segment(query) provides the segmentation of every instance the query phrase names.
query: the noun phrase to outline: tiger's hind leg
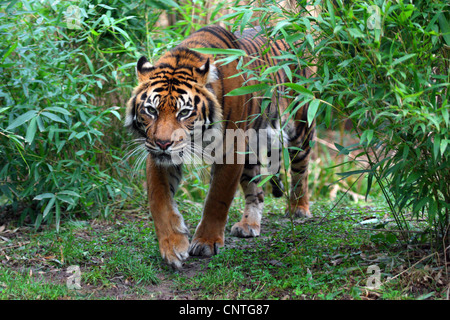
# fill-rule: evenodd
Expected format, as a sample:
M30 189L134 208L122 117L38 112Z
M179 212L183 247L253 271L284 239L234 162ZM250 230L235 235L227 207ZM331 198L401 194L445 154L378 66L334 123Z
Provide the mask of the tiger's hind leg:
M231 235L243 238L256 237L260 235L260 224L262 216L264 200L264 193L261 187L256 186L260 181L259 177L252 179L260 174L260 164L245 164L240 183L243 189L245 196L245 206L244 213L241 220L232 226Z
M295 217L304 217L308 218L312 216L309 209L308 182L308 167L312 150L310 145L310 141L313 140L315 132L315 125L308 126L304 120L298 120L294 122L294 127L289 136L289 144L290 167L291 179L291 189L289 202L286 211L286 215L292 215ZM306 114L306 109L301 113Z
M284 194L284 186L281 180L280 172L281 164L281 154L282 148L278 147L272 150L272 141L273 137L269 136L268 146L270 146L267 151L267 156L269 160L269 170L273 175L272 179L270 179L270 183L272 188L272 195L276 198L281 198ZM272 158L274 151L277 157L275 163L273 163Z

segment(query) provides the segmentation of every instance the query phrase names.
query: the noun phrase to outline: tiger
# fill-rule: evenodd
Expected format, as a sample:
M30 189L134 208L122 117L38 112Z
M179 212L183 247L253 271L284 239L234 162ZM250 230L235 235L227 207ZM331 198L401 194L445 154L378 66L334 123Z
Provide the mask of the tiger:
M240 186L245 196L245 207L241 220L231 227L231 235L244 238L260 236L264 197L264 191L261 182L261 161L248 161L248 142L244 147L245 161L219 161L211 163L209 188L205 200L201 219L190 242L188 229L175 201L175 194L182 179L183 163L173 161L171 157L192 142L188 139L197 125L203 132L214 129L224 137L229 130L265 129L273 133L284 133L283 143L288 147L290 167L290 191L285 212L297 217L312 217L309 207L308 186L308 170L316 124L307 122L308 103L302 106L292 115L285 111L294 100L280 91L275 91L263 111L261 107L262 100L256 92L239 95L228 95L232 90L260 83L245 74L238 74L238 59L227 63L216 63L217 55L203 53L195 48L237 49L245 51L249 68L271 67L282 61L274 58L291 49L284 40L272 40L262 34L261 30L254 29L232 32L221 26L211 25L197 30L174 47L166 52L152 65L144 55L137 61L136 70L138 84L134 89L126 107L125 126L138 137L148 153L146 160L146 184L149 207L155 230L161 256L166 263L176 269L181 269L189 256L202 256L209 257L218 253L224 246L225 232L230 206ZM279 180L279 169L271 180L273 196L281 197L284 193L284 186ZM287 83L286 71L281 67L272 78L278 84ZM307 79L313 76L313 71L306 68L297 72ZM236 158L240 152L236 145L230 150ZM223 157L231 155L224 145ZM268 152L276 152L281 158L280 149Z

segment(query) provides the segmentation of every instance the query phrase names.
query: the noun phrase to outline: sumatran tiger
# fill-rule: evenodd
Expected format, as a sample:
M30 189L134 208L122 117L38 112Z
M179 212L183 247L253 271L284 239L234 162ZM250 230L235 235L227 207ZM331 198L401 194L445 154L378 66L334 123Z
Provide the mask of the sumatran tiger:
M215 63L214 56L190 49L200 48L240 49L246 51L249 68L270 67L282 61L273 59L290 48L283 40L272 41L262 37L259 30L248 30L232 33L219 26L207 26L194 33L164 55L153 65L144 56L138 60L136 68L138 84L127 104L125 126L137 135L148 152L146 163L146 172L148 199L162 258L174 268L181 268L188 256L210 256L218 253L219 247L224 246L224 235L229 208L240 183L245 195L245 209L241 220L232 226L231 234L238 237L259 237L264 197L263 189L258 185L261 180L260 162L240 161L235 161L240 151L236 143L231 150L236 156L230 160L230 149L223 144L223 161L212 162L210 187L205 202L201 220L190 243L188 237L188 230L175 202L174 196L182 177L182 163L173 161L173 156L193 141L187 137L193 136L194 129L200 127L201 132L210 129L218 130L225 141L226 133L233 130L266 129L276 132L283 128L284 142L289 147L291 186L290 198L286 209L298 217L311 217L308 199L307 170L311 152L310 142L314 136L314 123L307 123L307 103L291 116L284 112L291 102L282 92L276 91L262 112L261 103L262 99L254 93L239 95L227 95L231 90L259 83L244 74L237 75L238 59L227 64ZM282 184L275 179L271 179L273 194L279 196L283 194ZM287 77L282 67L273 77L278 84L287 82ZM300 76L311 77L313 71L307 69L297 72ZM251 62L250 57L259 57Z

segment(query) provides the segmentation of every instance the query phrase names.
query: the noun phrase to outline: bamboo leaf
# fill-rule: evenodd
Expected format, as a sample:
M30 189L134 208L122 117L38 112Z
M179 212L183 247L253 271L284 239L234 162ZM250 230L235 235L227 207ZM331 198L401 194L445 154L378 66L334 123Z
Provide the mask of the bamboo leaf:
M65 120L64 120L60 117L56 115L49 112L48 112L45 111L40 114L54 121L62 123L66 123Z
M318 108L320 104L320 100L319 99L315 99L310 102L307 113L307 121L309 125L310 126L311 126L313 122L317 112Z
M228 55L245 56L247 55L245 51L240 49L229 49L209 48L192 48L191 50L201 53L206 54L211 54L215 55L220 54Z
M396 59L392 62L391 66L394 66L407 60L412 58L413 57L417 55L414 53L412 54L407 54L404 56L400 58Z
M16 118L6 129L7 130L11 130L23 124L28 121L34 117L35 117L38 112L37 110L31 110Z
M281 85L283 85L288 87L301 94L306 97L310 98L314 98L314 93L303 86L299 84L295 83L285 83Z
M25 139L30 145L33 141L37 130L37 117L35 117L31 119L28 126L26 135Z
M56 196L53 196L48 202L48 203L45 209L44 210L43 215L44 220L52 208L56 200Z
M271 178L275 175L270 175L268 176L267 176L258 183L258 187L261 187L271 179L273 179Z
M228 93L227 96L236 96L248 94L261 91L267 89L271 87L269 85L264 83L259 83L261 84L257 84L243 87L235 89Z

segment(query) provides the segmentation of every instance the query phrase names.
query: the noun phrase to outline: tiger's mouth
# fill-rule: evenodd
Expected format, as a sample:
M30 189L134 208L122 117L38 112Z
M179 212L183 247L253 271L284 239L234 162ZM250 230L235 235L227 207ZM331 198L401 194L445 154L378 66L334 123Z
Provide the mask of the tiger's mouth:
M177 146L172 149L172 148L164 150L154 148L146 144L147 151L152 158L156 164L161 165L167 166L178 165L184 162L183 154L185 154L184 146Z
M155 153L150 153L155 162L161 165L171 165L173 164L172 157L170 154L165 153L153 154Z

